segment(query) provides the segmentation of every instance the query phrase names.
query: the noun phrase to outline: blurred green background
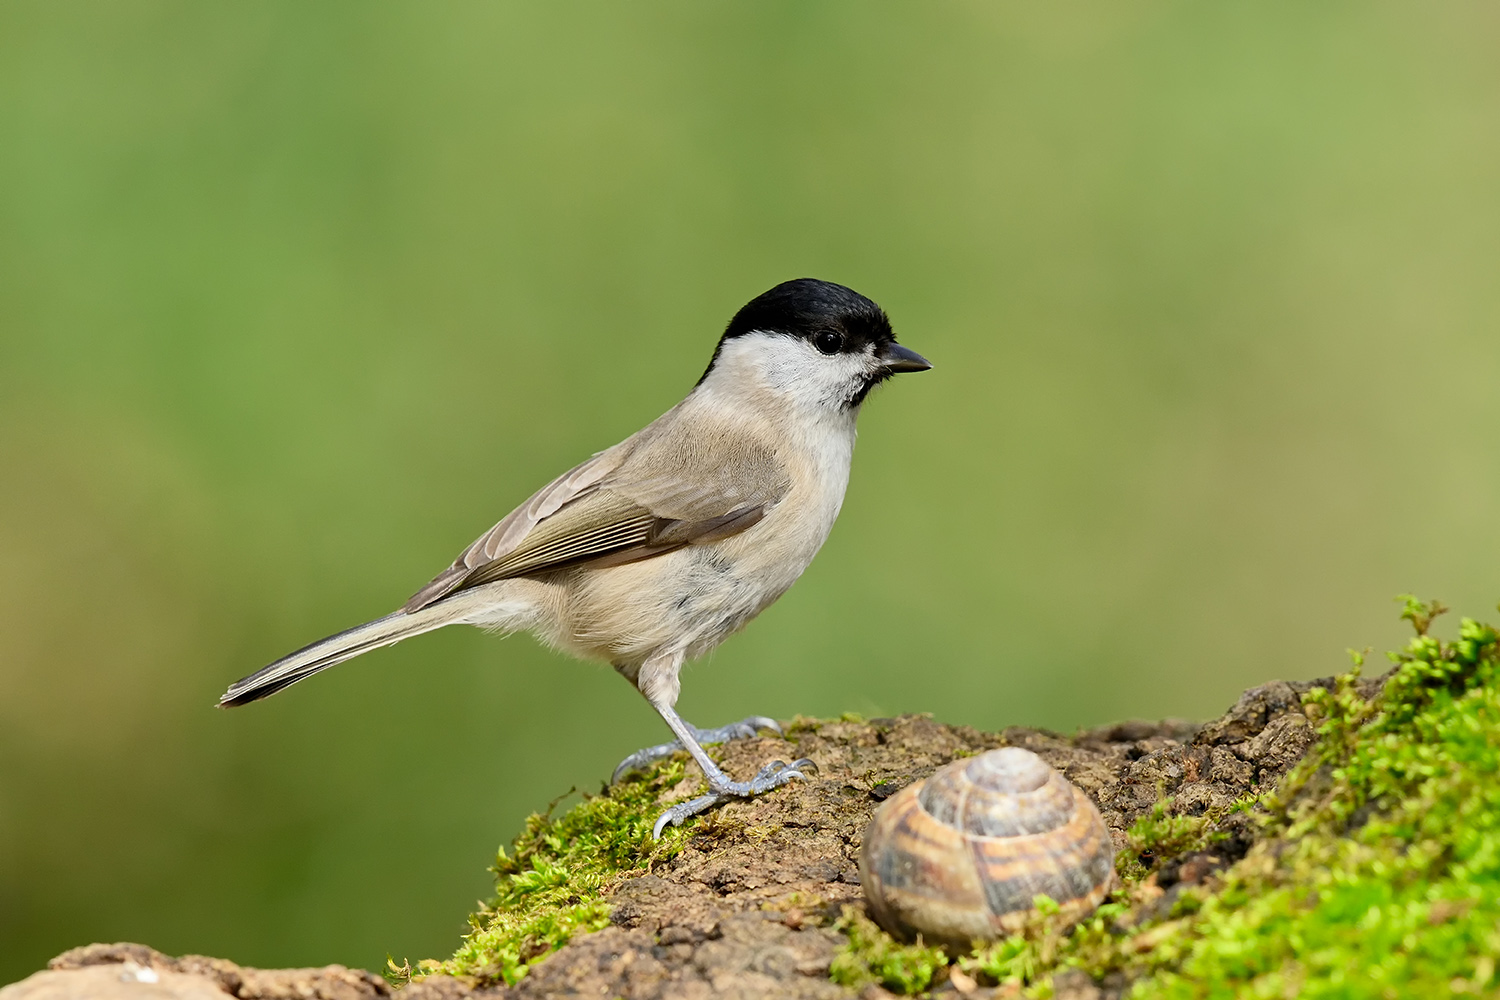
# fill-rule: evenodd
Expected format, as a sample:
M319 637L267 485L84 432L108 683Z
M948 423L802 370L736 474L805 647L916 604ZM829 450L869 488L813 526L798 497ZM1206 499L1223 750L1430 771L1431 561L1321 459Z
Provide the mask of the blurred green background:
M227 714L210 707L227 683L304 642L390 610L546 478L658 416L694 383L732 311L780 279L816 274L872 295L937 370L885 387L870 401L842 523L803 581L746 632L685 674L683 713L705 726L749 714L930 712L953 723L1079 727L1130 716L1213 716L1250 684L1337 671L1348 647L1400 642L1392 594L1411 589L1480 616L1495 607L1500 519L1500 11L1488 4L509 3L11 3L0 4L0 983L21 976L69 945L123 939L262 965L383 962L450 952L498 843L561 791L596 787L623 753L664 736L656 716L613 672L472 630L449 630L362 659L265 703Z

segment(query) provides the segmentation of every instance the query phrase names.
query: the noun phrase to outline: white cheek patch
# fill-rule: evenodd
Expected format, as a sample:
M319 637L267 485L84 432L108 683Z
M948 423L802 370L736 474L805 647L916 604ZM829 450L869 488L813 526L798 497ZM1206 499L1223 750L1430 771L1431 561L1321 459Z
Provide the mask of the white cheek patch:
M707 383L747 385L756 382L803 405L836 408L846 407L861 391L878 365L868 347L862 354L824 355L806 340L775 333L755 332L731 339L724 344Z

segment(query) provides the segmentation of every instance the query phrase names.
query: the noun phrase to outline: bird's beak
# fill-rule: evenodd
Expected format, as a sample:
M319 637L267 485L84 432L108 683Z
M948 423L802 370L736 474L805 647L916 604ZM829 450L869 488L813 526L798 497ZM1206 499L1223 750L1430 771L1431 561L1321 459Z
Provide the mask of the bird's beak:
M887 345L877 359L892 373L919 372L932 369L931 363L915 352L893 341Z

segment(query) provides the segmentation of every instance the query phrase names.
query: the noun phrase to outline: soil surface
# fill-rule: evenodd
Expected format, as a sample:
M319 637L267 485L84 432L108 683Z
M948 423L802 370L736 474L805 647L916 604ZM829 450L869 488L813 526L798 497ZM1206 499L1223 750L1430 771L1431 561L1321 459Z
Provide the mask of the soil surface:
M732 775L750 775L769 760L811 757L820 767L809 779L754 800L727 805L699 822L686 849L648 875L623 882L612 892L612 927L577 937L510 988L437 975L396 990L378 975L333 965L322 969L254 970L220 959L165 956L139 944L92 945L59 955L45 971L0 991L0 1000L63 1000L73 997L204 1000L227 995L245 1000L340 1000L394 996L399 1000L572 997L671 998L843 998L857 994L828 980L829 964L845 939L830 926L845 904L862 905L857 860L864 829L879 801L956 757L1010 744L1033 750L1094 799L1120 848L1130 825L1166 795L1180 813L1202 814L1276 781L1303 754L1316 736L1299 698L1317 682L1273 683L1246 692L1226 715L1204 725L1177 721L1122 723L1069 736L1022 727L991 734L915 716L859 722L816 722L794 725L786 739L758 738L722 746L722 762ZM1169 906L1173 887L1201 881L1248 851L1254 831L1242 813L1220 826L1230 835L1213 849L1163 864L1156 876ZM1106 993L1090 982L1059 979L1057 995L1091 999ZM675 791L693 795L702 778L692 773ZM878 987L865 987L864 997L886 996ZM988 996L992 990L964 989L968 996ZM938 992L972 985L949 981Z

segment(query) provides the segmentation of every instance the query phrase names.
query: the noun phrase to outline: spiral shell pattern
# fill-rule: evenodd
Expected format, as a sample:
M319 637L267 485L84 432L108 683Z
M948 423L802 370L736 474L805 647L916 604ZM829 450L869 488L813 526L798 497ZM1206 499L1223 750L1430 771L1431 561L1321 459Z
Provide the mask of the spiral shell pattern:
M1096 907L1114 886L1113 843L1097 809L1086 796L1029 750L1008 747L948 764L926 780L901 790L880 806L865 833L860 863L862 884L873 915L891 933L966 946L975 939L992 939L1017 930L1027 920L1039 893L1059 903L1064 921L1076 921Z

